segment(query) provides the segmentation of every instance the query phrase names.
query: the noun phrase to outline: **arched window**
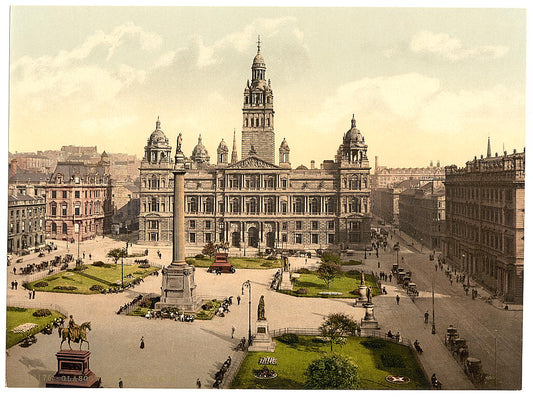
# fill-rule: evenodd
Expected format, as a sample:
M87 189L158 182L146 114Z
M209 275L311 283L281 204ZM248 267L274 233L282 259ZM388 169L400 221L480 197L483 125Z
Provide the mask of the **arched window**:
M293 212L296 213L303 213L303 209L304 207L303 202L303 198L301 197L297 197L294 199L293 206Z
M310 202L310 210L312 214L318 214L319 212L319 200L316 198L312 198Z
M53 223L52 221L51 228L52 233L57 233L57 225L54 221Z

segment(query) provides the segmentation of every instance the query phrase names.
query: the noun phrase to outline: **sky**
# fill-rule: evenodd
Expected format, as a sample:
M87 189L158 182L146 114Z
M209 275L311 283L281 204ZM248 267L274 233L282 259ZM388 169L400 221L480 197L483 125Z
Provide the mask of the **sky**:
M394 167L420 167L435 163L460 165L485 153L489 135L493 154L525 147L526 42L526 13L524 9L486 8L423 8L307 7L303 8L215 7L63 7L13 6L10 19L9 151L17 152L58 149L63 145L97 145L99 151L131 153L140 157L158 118L174 149L177 133L182 132L184 154L190 155L200 133L213 162L221 138L230 146L235 128L240 156L243 93L257 49L257 35L261 35L261 52L265 60L274 95L276 149L285 137L291 149L290 160L294 167L333 158L354 113L358 127L365 137L372 168L375 156L379 156L379 164Z

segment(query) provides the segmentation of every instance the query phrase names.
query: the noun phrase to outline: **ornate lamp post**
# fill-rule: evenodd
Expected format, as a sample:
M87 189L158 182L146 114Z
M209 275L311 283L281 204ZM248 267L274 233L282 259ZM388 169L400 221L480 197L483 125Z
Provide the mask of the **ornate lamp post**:
M249 308L248 329L248 344L250 347L251 341L251 337L252 333L251 328L251 308L252 304L251 293L251 283L249 279L242 284L242 295L244 295L244 290L246 286L248 288L249 296Z

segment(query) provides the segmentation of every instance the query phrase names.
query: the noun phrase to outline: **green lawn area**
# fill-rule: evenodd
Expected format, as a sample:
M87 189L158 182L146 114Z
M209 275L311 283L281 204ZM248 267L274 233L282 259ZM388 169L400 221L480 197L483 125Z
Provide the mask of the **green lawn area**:
M243 362L231 385L235 389L303 389L305 382L305 370L312 361L330 352L329 343L314 342L316 337L308 336L300 336L297 344L289 345L278 340L275 352L249 352ZM362 385L362 389L393 390L430 389L430 388L408 347L384 341L384 346L380 348L369 348L364 346L359 342L371 340L371 338L348 337L345 346L334 346L334 352L348 357L358 366ZM259 359L264 356L277 358L277 365L268 365L267 367L276 371L277 377L273 379L258 379L253 376L253 370L259 369L264 366L258 364ZM400 375L409 377L411 381L405 384L391 384L384 379L388 375ZM398 363L403 362L403 367L387 367L384 365L392 363L385 358L383 363L382 355L393 355Z
M39 309L30 309L7 307L6 316L6 348L10 348L29 336L40 332L46 325L51 323L56 318L65 317L58 312L51 310L51 316L41 317L33 316L33 313ZM11 330L20 325L27 323L33 323L38 325L26 334L10 332Z
M117 281L120 285L121 277L121 265L109 264L101 266L88 265L82 272L70 270L58 273L40 280L28 283L26 287L37 291L58 292L89 294L102 293L98 290L90 290L91 287L97 285L105 289L114 286ZM154 267L144 268L140 268L138 264L124 265L124 284L129 285L136 278L143 278L158 269ZM134 278L127 278L126 276L131 274Z
M329 289L327 288L325 283L323 280L319 279L315 272L301 273L299 278L293 280L293 291L279 291L281 292L296 296L309 297L321 297L354 298L359 296L349 293L354 290L358 290L361 280L361 274L355 271L343 272L341 277L335 278L330 284ZM376 296L381 294L381 292L377 287L375 279L372 275L365 274L365 284L372 287L372 296ZM308 289L308 294L297 294L296 291L301 288ZM319 294L319 292L340 292L340 295L329 295Z
M237 269L266 269L279 268L283 265L281 259L269 260L265 258L247 257L229 257L229 262ZM197 267L209 267L214 263L214 258L210 259L209 257L204 258L206 259L187 258L188 261L192 260L194 261L193 265Z

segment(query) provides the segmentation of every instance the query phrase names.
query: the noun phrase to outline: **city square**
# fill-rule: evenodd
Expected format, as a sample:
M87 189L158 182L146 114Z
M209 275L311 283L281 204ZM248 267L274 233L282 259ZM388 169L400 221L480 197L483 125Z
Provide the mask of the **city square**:
M289 389L352 390L522 390L525 217L525 68L525 10L521 9L372 9L262 8L261 18L251 8L111 7L17 7L13 7L11 72L12 86L8 182L6 292L6 384L8 388ZM21 33L30 21L49 24L56 40ZM386 35L375 35L366 20L380 21ZM209 27L195 23L214 17L228 22ZM64 34L74 22L80 36ZM508 80L505 85L494 85L503 72ZM49 127L58 117L65 117L56 130ZM50 129L45 140L33 130ZM26 120L26 103L36 116ZM57 19L69 20L65 26L52 23ZM197 30L197 39L183 34ZM329 23L317 25L327 15Z

